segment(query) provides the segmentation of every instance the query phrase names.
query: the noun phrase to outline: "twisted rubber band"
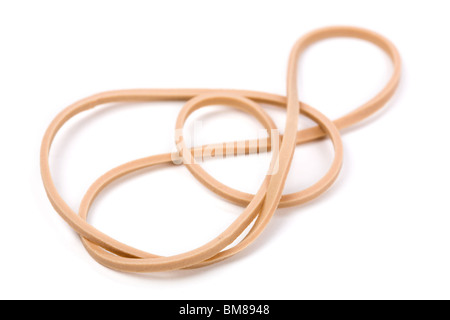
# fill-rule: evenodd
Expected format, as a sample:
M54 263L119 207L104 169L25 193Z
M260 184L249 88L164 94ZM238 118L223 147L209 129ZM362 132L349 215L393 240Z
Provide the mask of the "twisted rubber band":
M267 93L241 90L187 89L157 89L123 90L101 93L77 102L64 110L52 121L43 138L41 149L41 172L45 189L54 208L61 216L80 236L85 247L92 257L102 264L113 269L130 272L151 272L200 267L226 259L244 249L258 237L270 221L277 207L298 205L318 196L329 188L337 177L342 164L343 148L338 130L348 127L368 117L382 107L394 93L400 78L400 57L394 45L383 37L371 31L353 27L330 27L314 31L299 39L293 47L289 60L287 82L287 96L283 97ZM175 128L181 130L188 115L196 109L213 104L223 104L243 110L255 116L268 131L276 129L274 123L257 103L265 103L286 108L287 114L284 135L281 139L281 146L272 152L271 168L276 162L277 170L268 174L255 195L247 194L231 188L217 181L192 160L192 155L199 152L203 155L208 146L201 146L188 149L184 143L182 136L175 142L184 164L197 179L214 192L228 200L246 207L233 223L215 239L200 247L188 252L168 257L163 257L144 252L117 241L93 227L86 220L89 209L96 196L111 182L129 173L143 168L165 164L173 164L172 154L162 154L132 161L113 169L102 176L90 187L82 201L78 215L73 211L57 192L51 176L48 159L52 141L61 127L71 118L77 114L102 104L111 102L158 101L164 100L189 100L180 112ZM360 107L333 122L316 110L306 104L298 102L297 85L297 63L300 53L312 43L330 37L352 37L370 41L385 51L393 61L394 69L392 77L380 93ZM315 140L327 134L334 143L335 157L329 171L314 185L304 190L283 196L282 193L296 145ZM297 132L298 116L300 112L317 122L318 126ZM247 141L242 144L234 141L234 154L253 153L261 150L248 148L252 141ZM255 222L248 234L235 246L225 250L253 221ZM223 144L216 144L214 148L223 148ZM268 149L273 148L268 138Z

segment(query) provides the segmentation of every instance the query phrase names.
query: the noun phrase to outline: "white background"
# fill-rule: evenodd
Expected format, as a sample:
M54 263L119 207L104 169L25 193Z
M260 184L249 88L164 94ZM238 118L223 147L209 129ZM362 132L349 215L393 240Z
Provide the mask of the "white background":
M1 147L0 298L193 299L389 299L450 298L450 246L449 164L450 4L446 1L256 1L1 1L0 6L0 115ZM55 212L46 197L39 174L39 146L46 127L60 110L81 98L106 90L132 88L238 88L284 94L287 59L291 47L298 37L315 28L336 24L359 26L377 31L396 43L404 61L400 89L383 110L353 129L343 131L345 158L340 178L325 195L303 206L278 210L267 230L249 249L222 263L198 270L141 275L119 273L103 267L88 256L76 235ZM105 190L94 204L89 219L97 228L126 243L156 254L170 255L192 249L213 238L243 210L219 198L197 182L184 167L150 170L125 178ZM108 170L129 160L173 150L174 124L181 103L110 104L85 113L68 122L57 137L51 153L51 169L57 188L75 211L84 193L94 180ZM315 44L301 57L299 83L300 98L333 119L359 106L381 89L393 70L388 57L372 44L346 39L336 39ZM215 142L254 137L260 125L249 116L218 105L194 114L187 125L186 134L201 122L200 142ZM204 167L219 180L242 191L256 192L267 168L267 156L205 162ZM333 155L329 140L298 148L284 192L292 192L308 186L325 173ZM284 123L284 112L266 108L281 128ZM302 118L300 126L310 126L310 122Z

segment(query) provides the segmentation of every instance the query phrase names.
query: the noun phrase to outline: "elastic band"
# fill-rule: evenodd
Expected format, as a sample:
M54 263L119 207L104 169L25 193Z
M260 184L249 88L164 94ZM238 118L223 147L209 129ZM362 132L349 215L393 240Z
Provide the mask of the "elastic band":
M343 151L342 144L338 130L348 127L366 118L382 107L394 93L400 78L400 57L392 43L376 33L367 30L351 27L331 27L313 31L297 41L293 48L289 59L286 98L268 93L238 90L184 89L150 89L114 91L98 94L80 101L61 112L51 123L44 136L41 148L41 172L45 188L52 205L61 216L80 236L88 252L100 263L112 269L130 272L150 272L199 267L223 260L244 249L259 236L269 222L278 206L290 206L303 203L316 197L328 189L335 180L341 167ZM192 154L199 152L203 154L208 146L203 146L187 149L181 136L176 143L184 163L194 176L210 189L225 198L246 207L239 217L223 232L215 239L192 251L168 257L162 257L141 251L121 243L101 232L86 222L87 215L91 204L100 191L111 182L131 172L150 166L173 163L171 154L162 154L133 161L113 169L98 179L89 189L81 203L79 215L69 208L57 191L52 180L48 160L51 145L55 136L64 123L77 114L104 103L124 101L161 101L164 100L189 100L180 112L177 122L176 128L181 130L186 118L193 110L212 104L220 103L239 108L254 115L268 131L276 129L274 123L257 103L266 103L287 108L287 114L284 135L279 149L273 150L271 168L277 163L277 170L268 174L255 195L244 193L225 186L208 174L196 162L192 163ZM297 61L300 54L307 46L321 39L341 36L359 38L372 42L388 53L394 63L394 71L390 80L381 92L362 106L333 122L308 105L298 102L297 85ZM335 157L329 171L313 186L297 193L281 196L296 145L320 138L327 134L333 142L335 150ZM300 112L317 122L318 126L297 132L298 116ZM250 231L242 241L233 247L225 250L253 221L255 222ZM246 147L242 150L237 150L240 145L249 146L248 142L234 142L234 154L260 152ZM223 147L219 143L216 148Z

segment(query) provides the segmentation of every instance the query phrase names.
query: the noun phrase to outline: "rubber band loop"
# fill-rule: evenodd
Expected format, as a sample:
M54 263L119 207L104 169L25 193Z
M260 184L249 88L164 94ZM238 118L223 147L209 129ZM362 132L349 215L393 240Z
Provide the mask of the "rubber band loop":
M88 252L100 263L110 268L130 272L150 272L199 267L223 260L242 250L257 238L268 224L278 206L290 206L299 204L316 197L329 188L336 178L341 167L343 150L338 130L348 127L366 118L382 107L394 93L400 78L400 57L392 43L376 33L367 30L351 27L332 27L316 30L306 35L296 42L289 58L286 98L268 93L239 90L184 89L157 89L125 90L106 92L81 100L61 112L51 123L44 136L41 148L41 172L45 189L54 208L61 216L80 236ZM184 163L197 179L213 191L227 199L246 207L239 217L223 232L215 239L200 247L188 252L168 257L161 257L132 248L108 236L86 222L87 213L92 202L101 190L112 181L122 176L145 167L172 163L172 154L157 155L133 161L113 169L98 179L91 187L83 199L79 214L75 213L60 196L52 180L48 160L51 145L55 136L61 127L73 116L102 104L111 102L156 101L162 100L189 100L181 111L177 123L177 129L181 129L186 118L194 109L213 103L221 102L251 113L263 123L266 129L274 129L275 125L257 103L266 103L286 108L287 114L284 135L279 149L273 150L271 165L278 163L277 171L268 175L255 195L246 194L223 185L208 174L196 163L189 162L192 154L199 150L202 156L208 146L203 146L187 149L182 140L177 141L177 147L183 157ZM393 75L382 91L362 106L333 122L308 105L298 102L297 85L297 61L300 54L307 46L322 39L341 36L358 38L370 41L384 50L392 59L394 66ZM313 186L297 193L281 196L296 145L315 140L327 135L334 141L335 157L329 171ZM297 132L297 126L299 111L317 122L318 126ZM240 243L224 251L254 220L255 222L250 231ZM243 152L259 152L248 149ZM240 153L235 147L234 154Z

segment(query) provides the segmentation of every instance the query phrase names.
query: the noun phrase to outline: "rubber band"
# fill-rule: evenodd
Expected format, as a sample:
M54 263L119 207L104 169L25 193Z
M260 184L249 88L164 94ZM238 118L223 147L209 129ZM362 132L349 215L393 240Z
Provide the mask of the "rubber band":
M338 176L342 164L343 148L339 131L363 120L381 108L395 92L400 78L400 57L394 45L383 37L371 31L353 27L329 27L310 32L295 43L289 59L286 97L262 92L239 90L194 89L151 89L121 90L101 93L82 100L66 108L52 121L43 138L41 149L41 173L47 194L54 208L69 225L79 234L84 245L92 257L100 263L112 269L129 272L151 272L200 267L223 260L239 252L255 241L270 221L277 208L298 205L317 197L328 189ZM217 237L204 245L188 252L167 257L157 256L126 245L108 236L86 222L89 209L96 196L111 182L129 173L151 166L174 164L172 154L161 154L132 161L111 170L102 176L91 186L82 200L78 214L71 209L58 193L52 179L48 160L52 142L60 128L73 116L102 104L113 102L158 101L164 100L187 101L180 112L176 124L176 129L182 131L183 125L190 113L199 108L214 104L222 104L241 109L257 118L268 131L267 150L272 150L271 166L266 177L255 195L245 193L231 188L219 182L202 169L192 156L199 153L204 156L207 150L218 150L225 145L220 144L187 148L181 134L175 142L183 163L195 177L211 190L226 199L245 207L243 211L230 226ZM351 37L370 41L385 51L393 61L394 70L390 80L379 94L360 107L333 122L312 107L298 101L297 86L297 65L298 57L305 48L315 42L330 37ZM296 146L320 138L328 136L334 144L335 156L328 172L312 186L306 189L292 194L282 195L285 182ZM264 103L286 108L287 113L284 134L280 139L280 147L271 145L271 132L277 129L271 118L263 110L258 103ZM260 148L249 148L255 141L232 142L234 155L260 152ZM316 122L318 126L297 132L298 117L300 112ZM253 225L243 240L231 248L225 249L237 239L253 221ZM276 163L277 171L271 170Z

